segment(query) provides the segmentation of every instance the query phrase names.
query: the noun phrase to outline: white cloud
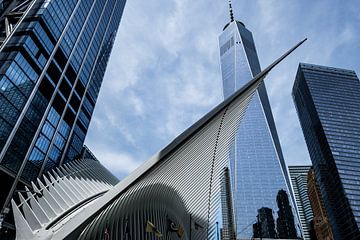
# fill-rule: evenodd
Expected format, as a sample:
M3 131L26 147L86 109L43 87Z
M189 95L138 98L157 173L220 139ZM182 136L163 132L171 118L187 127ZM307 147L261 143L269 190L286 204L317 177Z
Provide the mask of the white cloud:
M133 0L127 2L107 71L86 142L100 160L118 172L127 172L152 155L223 99L219 61L218 36L228 19L227 1L160 0L150 1ZM268 76L266 83L286 161L290 164L308 162L307 151L291 97L291 90L297 67L299 61L343 67L359 70L358 64L360 56L353 56L349 53L360 51L359 39L358 14L359 5L356 0L343 2L334 0L304 1L268 0L264 1L234 1L235 15L252 31L261 63L264 67L289 48L293 44L307 35L309 41L282 63Z
M117 175L123 174L127 175L128 174L137 168L141 163L142 162L136 159L132 156L127 153L119 152L117 152L111 149L105 149L101 150L97 149L93 151L95 152L94 153L98 159L100 159L102 164L113 173Z
M133 107L135 115L143 117L144 113L144 105L143 100L132 91L131 91L128 99L127 99L129 104Z

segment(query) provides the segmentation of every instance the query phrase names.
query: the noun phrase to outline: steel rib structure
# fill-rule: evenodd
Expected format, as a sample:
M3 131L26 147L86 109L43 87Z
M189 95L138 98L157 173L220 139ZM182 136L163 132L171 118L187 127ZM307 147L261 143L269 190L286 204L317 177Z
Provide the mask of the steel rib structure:
M223 170L228 164L229 147L232 143L237 129L246 111L248 105L257 88L267 74L274 67L306 40L303 40L268 67L247 84L215 108L183 133L161 151L142 165L125 179L110 189L102 196L92 201L67 217L62 218L58 224L38 230L31 227L31 215L23 214L25 204L31 209L35 207L32 203L24 204L24 199L19 207L13 204L16 222L19 231L24 223L28 223L33 238L38 237L41 231L41 238L48 239L157 239L160 235L168 239L194 239L198 240L207 239L216 239L219 231L217 222L221 217L221 204L220 193ZM169 231L169 220L177 226L178 232ZM33 194L39 204L41 199L46 197ZM149 222L155 227L147 232ZM19 234L17 239L26 239L24 238Z

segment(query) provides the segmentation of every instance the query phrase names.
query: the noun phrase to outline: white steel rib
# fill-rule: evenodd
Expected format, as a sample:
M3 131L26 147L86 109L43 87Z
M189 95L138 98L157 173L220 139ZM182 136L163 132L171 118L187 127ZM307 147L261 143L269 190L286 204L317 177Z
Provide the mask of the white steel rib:
M40 185L42 197L35 197L39 189L34 188L36 193L29 196L28 200L21 199L19 207L12 201L17 231L17 239L131 239L156 239L155 234L166 235L166 239L179 239L169 236L166 221L170 217L178 226L182 226L183 232L182 239L216 239L218 231L216 222L219 217L221 180L224 167L228 164L229 147L233 141L236 131L250 101L258 86L269 72L273 68L306 40L306 38L292 48L243 87L216 107L188 129L161 151L147 161L122 181L113 187L110 186L114 183L94 178L100 173L96 170L86 172L86 175L78 178L66 177L62 181L61 176L54 175ZM156 226L158 232L146 233L145 228L149 222ZM80 203L79 197L90 200L75 209L70 207ZM88 198L107 191L103 196L93 199ZM86 194L90 189L92 194ZM78 181L85 187L79 186Z
M91 159L81 159L69 163L55 169L43 175L41 179L37 179L36 183L32 182L32 191L26 187L24 193L20 192L18 194L20 202L18 205L12 199L12 207L15 219L17 239L42 239L47 235L48 229L52 229L72 214L80 210L94 200L101 196L111 188L118 183L118 180L104 167L98 161Z

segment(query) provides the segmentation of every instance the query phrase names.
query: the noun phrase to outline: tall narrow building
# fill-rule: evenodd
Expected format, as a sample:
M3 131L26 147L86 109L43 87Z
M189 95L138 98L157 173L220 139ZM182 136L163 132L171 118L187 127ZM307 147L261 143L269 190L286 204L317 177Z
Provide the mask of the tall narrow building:
M222 220L221 239L224 240L236 240L235 231L234 221L233 216L233 212L234 210L232 204L232 200L229 169L226 167L223 171L221 178L221 202Z
M0 12L0 147L0 181L2 185L0 197L1 220L9 210L9 202L16 191L23 191L25 186L31 187L30 182L56 166L69 162L80 155L106 67L126 0L45 0L23 1L13 1L1 1Z
M290 184L277 133L268 98L264 82L259 87L249 105L243 120L239 128L233 145L230 152L229 161L229 165L231 180L237 236L238 239L251 238L254 234L252 226L257 220L258 210L265 208L272 209L272 211L277 212L277 205L276 200L279 190L284 189L291 199L291 206L294 207L294 199L289 189ZM245 26L242 22L235 21L231 9L231 21L225 26L219 39L221 66L223 85L223 93L225 99L232 95L235 91L243 86L256 75L261 71L259 62L252 34Z
M311 222L313 219L313 213L310 202L308 192L308 186L307 181L308 177L308 173L312 166L289 166L289 172L296 201L297 208L299 215L303 232L303 240L311 240Z
M300 63L293 88L293 97L306 142L313 165L316 177L335 239L360 239L360 187L360 126L359 122L360 116L360 82L354 71L308 64Z
M334 239L332 232L331 226L328 219L322 196L321 195L319 187L316 179L314 170L310 169L308 173L308 178L307 182L308 190L308 194L310 202L314 215L312 222L312 226L315 233L315 238L321 240L321 239L332 240Z

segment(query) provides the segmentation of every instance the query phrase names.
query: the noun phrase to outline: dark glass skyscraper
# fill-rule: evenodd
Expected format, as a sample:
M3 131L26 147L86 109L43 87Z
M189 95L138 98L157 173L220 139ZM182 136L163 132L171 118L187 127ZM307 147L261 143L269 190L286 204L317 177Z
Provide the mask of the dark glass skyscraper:
M3 214L15 190L21 189L44 172L54 167L70 161L80 155L89 124L98 95L109 56L126 1L122 0L37 0L33 1L1 1L0 34L0 180L2 184L0 200L0 205Z
M360 239L360 187L360 126L359 122L360 116L360 83L354 71L300 63L293 88L293 97L312 162L317 180L335 239Z
M233 145L230 151L230 157L229 166L230 170L235 220L236 224L237 238L250 238L254 236L254 230L259 228L253 228L253 224L257 222L257 215L266 208L276 212L277 208L276 198L279 190L284 189L291 199L291 206L294 206L294 202L293 197L289 189L290 184L277 133L264 83L262 83L259 87L250 104L240 125ZM251 32L241 22L232 20L230 23L226 25L219 39L224 98L227 98L237 90L243 86L261 70L255 46Z

